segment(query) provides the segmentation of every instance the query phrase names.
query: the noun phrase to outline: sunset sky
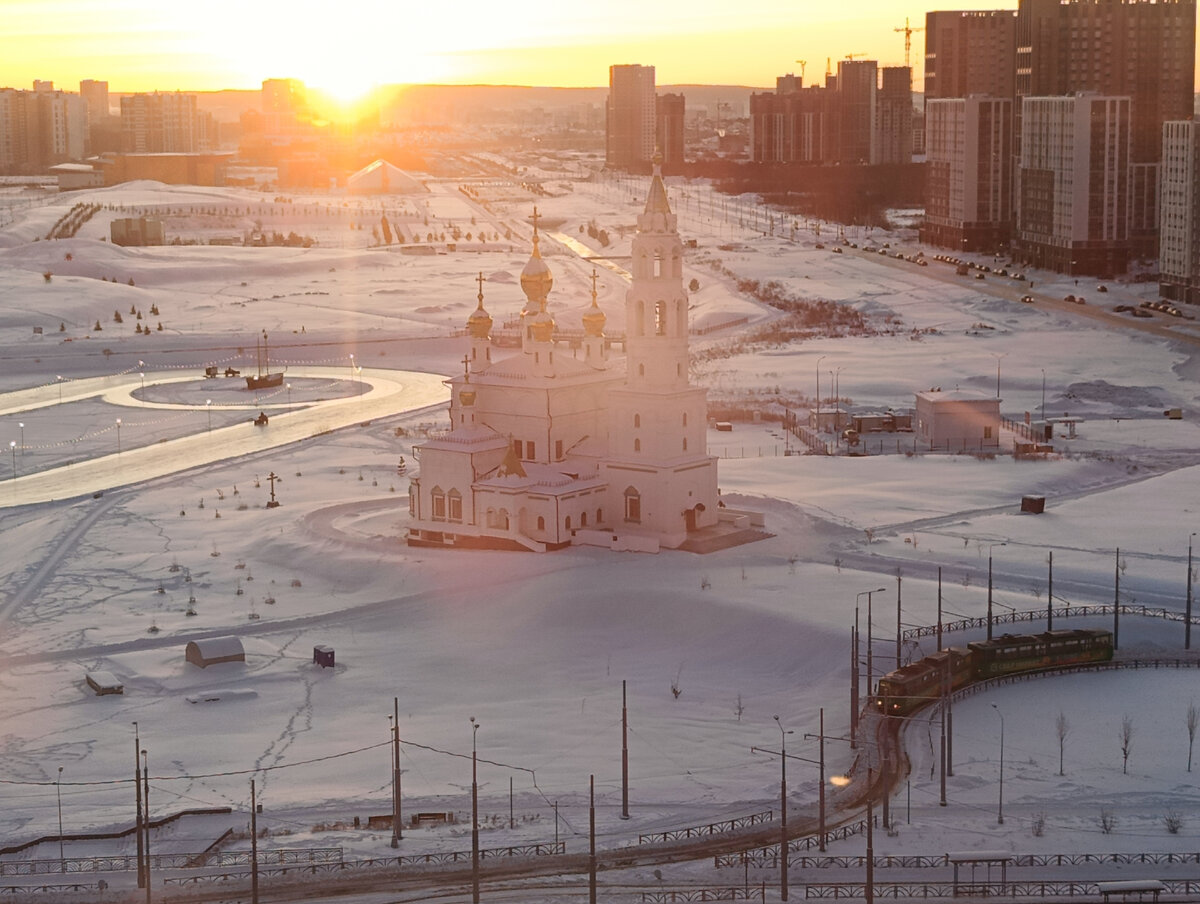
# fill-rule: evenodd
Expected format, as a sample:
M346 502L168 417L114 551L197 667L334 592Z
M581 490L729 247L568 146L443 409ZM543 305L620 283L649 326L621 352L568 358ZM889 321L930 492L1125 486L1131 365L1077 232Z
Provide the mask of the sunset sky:
M292 77L348 100L378 84L416 82L591 86L607 85L607 67L615 62L656 65L657 83L735 84L773 87L775 76L800 69L797 59L807 59L807 82L819 81L828 56L835 62L852 52L890 64L903 64L904 36L894 31L909 17L914 28L924 24L925 8L884 0L743 0L659 0L653 3L619 0L596 3L414 2L410 0L362 0L354 3L260 0L210 0L186 4L157 0L0 0L4 39L0 63L0 87L29 88L35 78L53 80L59 88L76 91L81 78L108 80L111 91L253 89L266 78ZM954 3L944 9L1015 8L1015 3ZM923 33L913 34L913 66L919 72L924 50Z

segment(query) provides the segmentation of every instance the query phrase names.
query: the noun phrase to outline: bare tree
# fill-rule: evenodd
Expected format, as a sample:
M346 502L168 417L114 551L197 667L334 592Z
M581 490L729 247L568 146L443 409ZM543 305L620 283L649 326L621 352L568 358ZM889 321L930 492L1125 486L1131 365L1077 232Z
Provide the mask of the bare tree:
M1070 725L1068 719L1061 710L1056 719L1056 732L1059 744L1060 760L1060 776L1064 775L1064 757L1065 741L1069 734L1070 730Z
M1132 745L1132 741L1134 734L1133 719L1128 715L1123 715L1120 733L1121 746L1121 750L1123 758L1123 774L1127 774L1127 764Z
M1189 705L1186 718L1186 723L1189 739L1189 749L1187 771L1190 772L1192 767L1192 758L1194 742L1198 725L1200 722L1200 709L1198 709L1194 700Z

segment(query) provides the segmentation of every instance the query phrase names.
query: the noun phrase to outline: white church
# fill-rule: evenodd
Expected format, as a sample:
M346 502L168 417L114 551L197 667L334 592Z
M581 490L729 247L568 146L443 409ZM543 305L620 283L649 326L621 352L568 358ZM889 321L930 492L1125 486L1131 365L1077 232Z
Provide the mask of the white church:
M470 345L462 375L451 379L450 430L413 447L419 470L410 482L407 542L411 545L551 550L577 543L644 552L680 547L716 527L750 528L750 516L725 510L718 500L717 460L706 451L706 390L688 384L688 300L682 277L682 244L657 165L632 244L632 281L626 295L626 356L623 367L609 359L604 332L606 317L597 305L594 276L591 306L583 316L584 336L579 355L556 343L556 323L546 308L554 277L539 253L536 210L532 254L519 279L527 300L520 314L521 351L495 360L491 338L493 320L484 308L481 275L478 305L467 321Z

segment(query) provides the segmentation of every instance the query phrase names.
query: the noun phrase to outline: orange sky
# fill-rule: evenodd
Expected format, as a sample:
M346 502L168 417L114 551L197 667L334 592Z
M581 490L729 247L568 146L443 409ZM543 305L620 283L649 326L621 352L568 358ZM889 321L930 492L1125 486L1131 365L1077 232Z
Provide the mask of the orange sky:
M856 0L842 4L802 0L661 0L651 5L624 0L593 4L510 4L472 0L424 4L371 0L344 4L303 0L215 0L186 4L144 0L2 0L4 51L0 58L0 86L28 88L35 78L53 80L59 88L74 90L84 78L108 80L112 91L258 88L264 78L290 77L347 99L377 84L413 82L526 84L569 86L605 86L610 63L655 64L658 83L740 84L773 88L775 76L800 69L797 59L808 59L808 81L819 80L826 60L859 53L891 65L904 62L904 37L893 30L910 17L915 27L924 24L924 9L880 0ZM920 33L913 35L913 64L918 67L925 48ZM995 8L987 3L959 8Z

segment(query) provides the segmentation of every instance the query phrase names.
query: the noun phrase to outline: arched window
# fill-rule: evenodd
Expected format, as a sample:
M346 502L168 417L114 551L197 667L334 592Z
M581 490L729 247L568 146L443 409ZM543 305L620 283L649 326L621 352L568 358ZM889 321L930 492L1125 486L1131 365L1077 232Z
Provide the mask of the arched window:
M500 509L497 516L498 527L503 530L509 530L509 514L506 509Z
M640 493L633 487L629 485L624 492L625 521L637 523L641 521L640 498Z
M565 517L564 526L566 531L571 531L571 518L569 515Z
M598 525L603 523L603 508L597 508L596 515L596 522Z
M653 262L653 276L658 277L662 276L662 266L663 260L661 251L656 250L654 253Z
M682 426L686 427L687 425L687 414L685 411L682 415Z
M640 428L641 425L640 420L640 414L635 413L633 417L633 426L636 428Z
M687 326L686 312L683 299L676 300L675 325L675 335L681 337L686 334L686 324Z
M638 373L639 377L645 377L645 368L644 364L638 364Z
M452 522L461 523L463 519L462 496L457 490L452 488L446 495L448 514L448 520Z
M634 441L634 447L633 445L634 452L641 452L641 447L640 438L635 438Z
M581 527L586 527L588 522L587 511L582 511L580 518L580 523Z
M667 302L661 300L655 303L655 335L662 336L667 335L667 313L668 309Z
M494 508L489 507L486 511L486 523L489 528L493 528L498 526L498 521L497 514Z
M435 486L431 492L432 519L436 521L444 521L446 518L446 498L444 492L439 486Z
M410 517L417 517L417 499L418 501L417 486L415 483L410 483L409 490L409 513Z
M545 531L545 519L542 515L537 518L537 531Z

